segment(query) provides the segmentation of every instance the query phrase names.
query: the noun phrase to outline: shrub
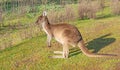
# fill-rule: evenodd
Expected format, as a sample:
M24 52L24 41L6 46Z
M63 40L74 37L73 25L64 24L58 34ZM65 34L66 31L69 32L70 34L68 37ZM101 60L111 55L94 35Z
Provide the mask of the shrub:
M73 7L68 5L67 5L62 8L61 9L63 10L57 10L57 11L53 9L52 10L48 12L48 18L51 23L64 22L76 19L77 17L76 18L76 13Z
M111 3L110 7L111 7L112 14L116 15L120 15L120 1L118 0L112 0Z
M71 20L75 20L77 18L76 13L73 7L68 5L66 5L65 8L65 14L66 20L71 21Z
M82 19L86 16L87 6L87 2L85 1L83 1L79 3L78 10L78 14L80 19Z
M80 19L89 18L96 18L96 13L101 10L101 9L103 5L101 5L101 2L97 1L80 1L79 3L78 10L78 14Z

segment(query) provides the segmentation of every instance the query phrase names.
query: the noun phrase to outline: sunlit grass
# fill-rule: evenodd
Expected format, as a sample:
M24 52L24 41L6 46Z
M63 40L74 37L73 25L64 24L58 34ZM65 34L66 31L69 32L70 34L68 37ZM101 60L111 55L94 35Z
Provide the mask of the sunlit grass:
M12 70L10 69L21 70L25 69L32 70L74 70L72 69L81 70L86 70L90 69L95 70L110 70L108 69L116 70L116 64L120 62L120 59L114 58L90 58L84 55L83 53L75 54L69 58L67 59L51 59L47 57L51 55L52 55L52 51L62 49L62 47L58 47L58 43L57 45L55 41L51 44L53 44L51 48L48 48L46 45L46 35L44 34L37 37L23 41L23 42L17 45L6 49L0 52L0 66L1 70ZM73 26L75 22L75 24L81 32L85 41L85 42L89 42L92 40L96 39L109 33L111 33L113 34L102 39L98 39L98 41L100 41L95 43L97 43L96 45L94 42L90 42L94 44L94 45L95 46L91 49L88 50L95 50L94 48L96 46L99 48L102 46L103 45L98 43L104 41L104 43L108 43L110 45L104 45L104 47L99 50L98 53L118 53L119 55L119 52L112 52L115 50L120 47L116 45L119 45L118 41L120 41L118 30L119 25L118 25L120 22L118 19L120 18L118 17L111 17L113 18L108 18L96 20L86 20L71 22L71 25L73 22ZM107 40L107 39L113 38L117 39L112 43L109 43ZM110 22L114 22L115 21L113 20L117 20L114 24ZM91 44L87 47L92 47L92 44ZM104 40L105 38L106 40L105 42ZM99 47L98 46L99 45L100 45ZM102 28L103 27L105 28ZM110 49L111 48L113 49Z
M39 36L31 37L33 38L21 40L19 36L19 32L23 30L29 30L29 28L24 28L22 29L18 29L10 30L12 38L14 41L15 45L0 51L0 70L117 70L120 63L120 59L118 58L91 58L86 56L77 48L74 50L77 52L70 53L71 56L67 59L52 59L48 58L48 56L53 55L53 51L58 51L62 49L61 45L59 44L54 40L53 40L51 49L46 46L46 37L45 33L41 32L40 32ZM120 31L119 33L120 27L120 16L115 16L111 15L111 13L110 8L105 8L103 12L97 12L98 18L94 19L87 19L81 20L77 19L74 21L69 21L69 23L76 26L80 31L85 41L87 47L91 52L100 53L112 54L116 54L120 55L119 49L120 43L119 45L120 39ZM41 11L35 14L33 13L28 13L18 18L19 17L14 16L14 19L8 17L9 20L4 20L5 26L9 25L9 23L16 24L19 22L19 23L23 24L27 24L34 23L38 16L39 15L41 14ZM9 32L8 28L4 28L3 26L3 32L5 33ZM54 4L53 6L47 6L47 9L51 9L55 8ZM39 10L42 10L42 8L46 6L44 6L41 8L41 6L38 6ZM58 10L59 11L61 9L58 5L56 10ZM0 39L0 42L4 40Z

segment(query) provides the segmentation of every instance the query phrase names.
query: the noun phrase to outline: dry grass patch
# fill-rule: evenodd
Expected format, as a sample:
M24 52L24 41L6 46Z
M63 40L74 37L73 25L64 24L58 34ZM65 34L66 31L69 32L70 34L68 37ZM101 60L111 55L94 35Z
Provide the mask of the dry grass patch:
M115 70L120 70L120 63L119 61L116 65Z

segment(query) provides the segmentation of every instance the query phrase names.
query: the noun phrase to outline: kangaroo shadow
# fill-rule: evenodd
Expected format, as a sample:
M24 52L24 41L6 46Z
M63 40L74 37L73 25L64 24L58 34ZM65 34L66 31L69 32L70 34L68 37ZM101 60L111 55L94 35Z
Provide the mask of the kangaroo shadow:
M92 49L93 51L93 53L97 53L99 51L103 48L111 44L117 40L114 38L105 38L112 35L111 34L111 33L104 35L90 41L86 43L86 47L89 49ZM70 57L75 55L79 55L77 54L81 53L79 48L71 48L70 51Z

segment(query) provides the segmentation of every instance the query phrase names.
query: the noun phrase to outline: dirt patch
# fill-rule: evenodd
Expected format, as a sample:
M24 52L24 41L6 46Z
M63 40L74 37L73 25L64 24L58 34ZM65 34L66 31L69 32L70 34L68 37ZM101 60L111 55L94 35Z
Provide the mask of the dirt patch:
M120 41L117 41L114 45L116 48L113 50L114 53L118 55L119 59L120 57L120 48L116 47L116 46L120 46L119 42L120 42Z
M120 70L120 62L116 64L115 70Z
M34 56L20 60L21 61L16 61L14 65L16 68L17 68L23 65L29 65L35 62L40 59L40 56L34 55Z

